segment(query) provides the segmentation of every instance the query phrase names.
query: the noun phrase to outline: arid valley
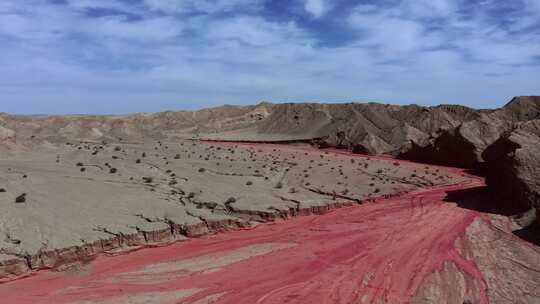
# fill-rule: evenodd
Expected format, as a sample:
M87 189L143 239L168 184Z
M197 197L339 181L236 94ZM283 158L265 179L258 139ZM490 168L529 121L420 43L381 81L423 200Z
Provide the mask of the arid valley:
M540 43L540 0L0 0L0 304L540 304Z
M518 97L499 110L476 110L459 106L422 107L375 104L263 104L245 107L228 106L194 112L173 112L119 116L21 116L2 114L1 119L0 197L1 213L0 297L4 303L422 303L537 303L540 299L540 249L535 210L538 200L538 161L540 100L536 97Z

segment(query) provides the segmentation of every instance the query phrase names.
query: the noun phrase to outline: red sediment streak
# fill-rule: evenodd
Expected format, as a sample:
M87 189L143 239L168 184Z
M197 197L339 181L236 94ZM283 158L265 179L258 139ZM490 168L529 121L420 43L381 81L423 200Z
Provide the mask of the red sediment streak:
M485 280L474 263L463 258L454 247L455 241L464 235L466 229L480 214L443 201L449 191L483 186L481 178L470 177L465 183L418 190L402 196L335 210L326 214L300 217L277 223L261 225L253 229L225 233L194 239L164 247L146 249L115 257L99 257L91 263L91 273L71 277L62 273L44 271L25 279L0 285L0 302L17 304L28 303L68 303L76 301L110 299L120 295L183 290L197 288L200 292L181 300L177 303L194 303L211 295L222 294L215 303L361 303L377 303L381 299L388 303L407 303L413 297L423 281L429 274L443 269L444 262L453 262L462 272L479 281L481 288L481 303L488 303ZM146 274L134 273L146 267L165 262L178 262L211 254L224 256L242 248L270 243L295 245L241 260L209 271L170 268L170 272ZM460 169L451 169L455 174Z

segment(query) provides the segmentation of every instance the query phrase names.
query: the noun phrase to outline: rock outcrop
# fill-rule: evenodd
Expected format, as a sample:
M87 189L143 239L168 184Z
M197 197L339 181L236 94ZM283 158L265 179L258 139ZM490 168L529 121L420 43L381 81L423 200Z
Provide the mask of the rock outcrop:
M501 197L504 201L508 202L508 207L520 209L536 208L538 214L540 209L540 121L538 119L518 124L513 130L505 134L485 150L483 156L487 163L487 176L486 180L489 187Z
M521 97L516 97L502 108L495 110L479 110L475 118L465 121L454 127L442 130L428 141L412 141L409 146L403 147L399 157L418 161L438 163L448 165L471 168L477 167L484 162L482 155L483 151L490 145L496 141L502 134L511 130L516 123L538 118L540 117L540 97L523 96Z

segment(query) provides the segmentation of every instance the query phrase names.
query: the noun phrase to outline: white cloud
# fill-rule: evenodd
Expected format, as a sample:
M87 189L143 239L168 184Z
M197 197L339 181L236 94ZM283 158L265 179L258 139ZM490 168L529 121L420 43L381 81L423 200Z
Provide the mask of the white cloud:
M388 60L395 59L399 56L405 55L405 53L417 50L432 42L424 33L423 27L420 23L410 20L392 17L383 11L376 13L363 13L363 9L361 12L356 11L349 16L348 21L352 28L363 33L363 39L359 40L356 44L368 47L377 47L381 53L382 57L386 57Z
M145 3L150 9L167 13L177 13L198 12L211 13L232 11L232 10L240 8L247 9L252 9L259 8L262 4L262 0L144 0Z
M457 1L453 0L403 0L401 3L400 10L404 12L404 15L408 15L416 17L428 18L439 17L447 17L451 15L456 11L457 7Z
M117 0L68 0L68 5L75 9L86 9L93 8L108 9L112 9L130 12L134 11L134 6Z
M131 22L127 22L125 17L104 17L83 22L83 26L77 30L91 36L97 36L119 38L143 40L147 42L155 40L174 38L182 32L184 25L176 19L168 17L164 17L145 19L141 21Z
M523 0L526 10L527 10L531 13L540 13L540 1L536 0Z
M314 17L319 18L326 14L327 12L331 10L332 7L330 3L326 0L305 0L304 7L304 9Z
M221 39L236 39L250 45L261 46L273 45L296 39L301 39L302 33L293 22L281 23L275 23L266 21L262 18L242 16L239 17L211 22L208 25L208 30L204 33L209 41L215 41Z
M377 5L371 4L360 4L362 5L357 5L354 9L355 12L358 13L371 13L377 11L378 7Z

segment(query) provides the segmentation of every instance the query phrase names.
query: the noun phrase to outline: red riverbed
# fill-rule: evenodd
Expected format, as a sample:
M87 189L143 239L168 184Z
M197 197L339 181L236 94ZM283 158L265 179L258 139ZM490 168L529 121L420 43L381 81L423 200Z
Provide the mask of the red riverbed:
M169 246L142 250L114 257L99 257L90 263L87 270L77 274L43 271L24 279L0 285L0 303L20 304L25 303L249 303L378 303L380 299L387 303L407 303L414 295L425 277L442 268L445 261L451 261L464 273L475 279L485 292L485 281L476 266L461 256L454 247L454 243L480 213L458 207L454 204L443 201L449 191L465 189L483 185L482 179L471 176L468 182L419 190L399 197L338 209L323 215L298 217L290 220L261 225L252 229L224 233L181 242ZM192 290L184 298L171 299L164 295L183 290ZM257 252L258 245L276 246L272 252ZM251 252L251 257L234 259L237 252ZM234 262L220 261L219 256L228 256ZM482 294L481 303L488 303L486 295ZM216 265L205 268L205 262ZM210 257L202 262L197 257Z

